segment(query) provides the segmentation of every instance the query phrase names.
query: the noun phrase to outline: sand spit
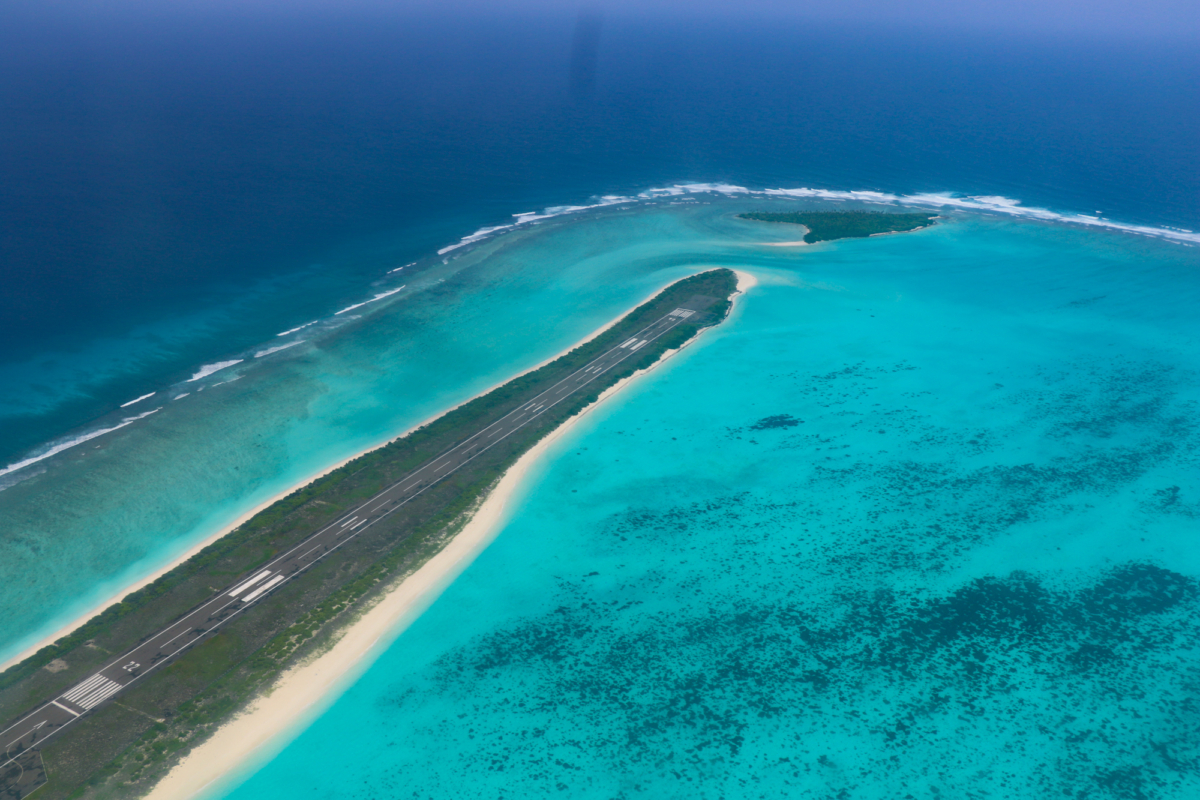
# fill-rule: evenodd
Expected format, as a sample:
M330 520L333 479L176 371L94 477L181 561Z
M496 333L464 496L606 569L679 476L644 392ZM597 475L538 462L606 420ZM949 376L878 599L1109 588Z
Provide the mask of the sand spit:
M29 647L0 663L1 672L33 655L39 650L68 635L110 606L122 601L126 596L148 585L281 499L363 455L374 451L401 436L406 435L463 405L522 375L536 370L605 332L639 306L650 300L678 279L663 283L641 300L631 306L608 323L555 354L522 372L495 383L459 405L442 410L401 432L389 434L362 450L318 472L305 477L249 510L194 545L178 557L146 576L124 587L119 591Z
M284 747L303 727L336 699L408 625L412 623L494 539L505 520L508 506L532 467L553 444L573 429L585 416L641 376L651 372L700 338L696 337L675 350L668 351L654 364L618 382L601 394L597 400L542 439L507 470L462 530L437 554L415 572L397 583L343 629L333 645L283 674L272 687L180 761L147 795L147 800L178 800L195 796L250 764L264 762ZM755 276L738 269L738 292L744 292L758 283Z

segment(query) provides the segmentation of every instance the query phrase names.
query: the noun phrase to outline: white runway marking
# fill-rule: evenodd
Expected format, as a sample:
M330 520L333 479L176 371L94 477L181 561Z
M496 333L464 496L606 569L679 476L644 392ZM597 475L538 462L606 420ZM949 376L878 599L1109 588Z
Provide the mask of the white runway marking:
M267 577L272 572L267 568L241 584L229 592L229 595L235 597L241 592Z
M266 592L285 579L285 575L277 575L260 587L243 598L244 602L249 603L259 596Z
M314 535L326 537L326 542L306 540L270 562L268 566L223 595L219 595L184 618L146 640L104 670L122 665L132 675L124 685L98 672L43 707L54 705L74 716L46 735L52 735L81 715L77 708L89 711L173 657L247 608L256 600L337 549L468 462L533 421L546 409L553 407L582 387L572 387L571 383L585 383L620 364L633 353L697 312L679 308L669 315L643 328L640 332L564 378L488 428L443 455L438 462L428 462L409 475L410 483L400 490L396 484L361 504L350 518L339 518ZM4 731L5 735L35 721L38 711ZM146 670L135 675L133 669L151 653L157 653ZM44 717L17 742L22 740L57 717ZM373 511L356 514L374 503ZM0 768L6 767L14 760L10 757ZM483 441L494 437L498 442Z
M64 699L74 702L76 698L91 691L92 688L99 685L101 681L106 680L101 674L96 674L77 686L68 693L63 695Z
M68 712L77 717L81 715L68 707L63 705L56 700L52 700L52 704Z
M124 687L115 682L105 679L105 684L95 690L75 703L86 710L94 707L119 691Z
M85 710L90 709L121 689L121 685L99 674L98 674L61 697L66 700L76 704Z

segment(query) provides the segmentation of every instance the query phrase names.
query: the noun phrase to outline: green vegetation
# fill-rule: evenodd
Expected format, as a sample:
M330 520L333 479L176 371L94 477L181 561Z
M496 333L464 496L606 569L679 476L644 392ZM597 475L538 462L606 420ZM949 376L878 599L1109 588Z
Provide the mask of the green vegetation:
M280 589L163 668L82 720L43 749L48 781L36 798L128 798L144 793L174 763L252 699L290 665L325 646L361 605L420 567L448 542L508 467L541 438L595 400L608 387L687 341L703 327L725 318L737 280L729 269L716 269L675 283L592 341L537 370L521 376L289 495L146 587L104 611L81 628L0 675L0 720L14 719L79 680L244 574L312 533L436 455L519 406L696 294L719 298L716 304L680 325L580 392L544 412L537 422L521 429ZM44 668L58 658L68 666L53 672Z
M832 212L754 212L739 214L740 218L760 221L799 224L809 229L803 239L807 244L846 238L861 238L883 233L910 231L928 226L937 215L930 213L890 213L870 211L836 211Z

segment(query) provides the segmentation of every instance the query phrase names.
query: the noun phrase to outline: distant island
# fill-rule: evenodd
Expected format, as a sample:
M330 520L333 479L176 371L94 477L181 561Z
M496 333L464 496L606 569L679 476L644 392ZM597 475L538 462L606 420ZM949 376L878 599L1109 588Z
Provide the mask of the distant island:
M834 211L830 212L753 212L738 214L739 218L767 222L791 223L805 226L808 230L802 241L808 244L846 238L861 238L883 233L911 231L929 226L938 215L931 213L890 213L870 211Z

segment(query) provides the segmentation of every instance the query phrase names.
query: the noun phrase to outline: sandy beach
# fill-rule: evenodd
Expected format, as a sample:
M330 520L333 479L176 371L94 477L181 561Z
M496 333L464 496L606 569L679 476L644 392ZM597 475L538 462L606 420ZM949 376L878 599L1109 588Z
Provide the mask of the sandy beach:
M371 452L429 423L475 398L483 395L523 374L534 371L603 333L640 305L650 300L674 281L666 281L641 300L624 310L610 322L572 344L521 373L506 378L492 385L456 406L445 409L402 431L389 434L360 451L298 481L240 515L193 545L175 559L127 586L29 647L0 663L1 672L29 657L42 648L52 644L75 630L110 606L123 600L127 595L148 585L279 500L361 456Z
M335 699L450 584L499 533L513 497L533 465L558 440L574 428L582 418L641 376L650 372L699 339L695 337L678 350L668 351L659 361L610 387L592 404L548 435L510 467L461 531L440 552L412 574L397 583L343 629L336 642L320 654L284 673L270 691L257 698L250 707L193 750L146 796L151 800L176 800L193 797L244 766L268 759L303 729L300 723L314 718ZM744 292L758 283L751 274L737 270L739 292Z
M765 246L780 247L808 246L810 244L802 240L797 241L775 242L763 242L758 244Z

